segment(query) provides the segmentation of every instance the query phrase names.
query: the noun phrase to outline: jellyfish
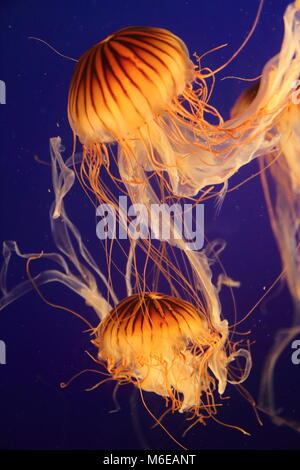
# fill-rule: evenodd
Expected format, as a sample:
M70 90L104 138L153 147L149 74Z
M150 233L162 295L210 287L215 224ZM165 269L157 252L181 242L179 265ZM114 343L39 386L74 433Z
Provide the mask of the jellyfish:
M260 406L267 411L276 424L286 424L299 431L300 427L295 421L282 415L278 410L276 405L274 385L274 377L276 370L276 365L281 354L292 341L294 337L300 333L300 142L299 138L300 116L300 111L298 99L298 92L296 86L292 89L293 95L288 107L278 116L276 123L271 131L270 139L277 137L277 144L270 153L262 154L259 159L260 174L271 224L280 254L282 265L282 276L286 281L294 306L294 317L292 325L278 331L275 337L274 344L266 359L261 383L260 400ZM245 90L238 99L231 111L233 118L248 109L260 90L262 83L258 82Z
M115 193L107 182L107 176L114 181L119 192L127 194L132 202L142 204L146 211L141 214L141 223L147 227L151 207L162 201L172 201L173 197L195 197L196 201L206 196L215 185L223 184L226 192L229 178L242 166L254 159L272 152L278 143L279 136L274 130L281 115L287 110L292 99L293 84L299 75L300 32L298 18L300 5L298 0L287 7L284 17L285 32L280 52L267 63L263 70L259 90L249 106L227 121L223 120L218 111L209 104L210 93L206 78L214 78L219 69L213 71L202 68L200 57L195 65L189 57L187 49L182 40L170 32L159 28L139 27L129 27L118 31L94 46L81 57L76 66L71 83L68 102L68 116L74 135L74 154L76 135L84 146L80 172L81 180L89 186L100 201L115 202ZM213 284L209 257L204 250L200 252L189 250L186 242L177 236L177 227L171 224L172 246L179 251L190 268L193 287L201 293L202 301L208 316L217 330L225 331L227 327L221 313L221 307L216 288ZM151 240L137 241L137 247L144 243L144 249L154 261L161 251L152 248ZM131 268L128 264L127 284L130 285ZM217 118L217 123L210 123L209 117ZM132 244L130 260L135 248Z
M221 184L227 186L229 178L241 167L260 155L268 153L276 144L278 138L270 133L278 117L290 105L292 85L299 75L299 0L287 7L284 17L285 33L280 53L266 64L263 70L259 92L247 110L232 119L225 121L216 108L208 103L212 91L208 85L208 79L215 81L215 76L230 60L216 70L203 68L199 56L194 64L190 58L187 49L182 40L167 30L151 27L128 27L115 32L83 54L75 68L70 87L68 102L68 117L74 136L74 148L77 135L83 146L83 154L80 175L84 183L90 187L99 200L110 200L112 191L107 184L105 174L123 190L124 186L132 201L151 205L155 186L160 188L160 199L166 198L165 191L174 196L192 197L204 193ZM258 21L259 11L253 27Z
M107 315L96 330L96 338L93 342L99 350L98 359L105 362L107 368L113 378L121 382L132 382L143 391L154 392L171 401L173 410L194 412L200 422L216 413L213 394L217 379L219 395L223 395L227 381L227 366L237 356L246 354L246 351L238 350L227 355L225 343L226 338L215 331L209 324L205 312L198 311L191 303L178 298L155 292L147 292L142 295L137 294L126 298ZM248 376L251 362L247 361L248 368L244 373L243 380Z
M183 263L180 272L168 256L156 257L155 262L159 267L165 283L157 283L158 287L169 285L170 294L151 290L145 279L149 273L142 269L142 282L138 283L141 269L135 269L133 259L139 256L137 243L132 243L126 256L127 264L122 277L126 286L126 296L122 301L114 290L115 283L109 281L84 243L79 231L68 217L63 200L74 184L75 174L72 168L72 157L64 162L60 138L51 138L52 178L55 198L50 211L51 231L59 252L51 253L23 253L15 241L4 242L3 248L4 262L0 274L2 296L0 303L1 310L34 288L47 303L57 308L62 308L76 315L88 326L92 344L98 349L93 360L108 372L110 378L120 384L131 382L138 388L145 404L144 392L152 392L164 398L167 406L171 403L170 410L187 413L198 422L204 423L210 416L218 422L217 417L216 393L221 398L228 384L241 384L249 375L252 363L250 351L240 346L241 341L232 341L233 331L222 317L217 287L213 285L211 268L212 260L208 258L208 253L191 253L186 259L190 264L193 277L191 283ZM50 303L39 288L50 282L57 282L77 293L96 314L97 326L93 325L78 313L66 307ZM27 272L29 279L9 288L6 281L10 267L11 259L14 254L27 260ZM54 268L45 270L34 276L30 272L30 264L37 259L46 259L55 264ZM188 253L181 241L182 255ZM121 279L119 269L118 288ZM246 433L242 428L236 428Z

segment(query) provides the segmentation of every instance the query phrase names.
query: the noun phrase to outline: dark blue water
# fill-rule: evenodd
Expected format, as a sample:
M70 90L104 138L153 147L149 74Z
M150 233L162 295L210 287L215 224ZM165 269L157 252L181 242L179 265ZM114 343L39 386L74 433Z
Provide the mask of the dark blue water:
M74 63L60 57L44 45L27 38L32 35L44 39L64 54L77 58L94 44L116 30L129 25L146 25L167 28L183 39L191 53L196 51L199 55L221 44L228 43L228 47L207 56L205 64L213 69L224 63L243 41L253 22L258 5L256 0L224 2L220 0L114 1L3 1L0 6L1 64L0 79L5 81L7 89L6 104L0 107L1 130L1 239L17 240L25 253L55 250L50 234L48 213L52 200L50 168L37 163L34 156L49 162L49 138L60 134L69 156L72 146L72 133L69 127L66 110L68 90ZM47 306L33 291L2 311L0 318L0 338L7 346L7 365L0 365L0 449L84 449L177 448L161 428L150 429L153 423L132 386L124 386L118 392L119 412L110 413L116 406L112 397L115 384L109 383L90 393L83 390L97 381L94 375L84 375L66 389L60 389L59 384L84 368L94 367L85 353L89 340L82 323L67 313ZM207 236L225 238L229 245L221 258L228 273L243 284L235 294L239 316L246 314L280 272L280 261L272 234L259 180L253 180L226 197L219 219L206 219ZM233 386L228 386L227 393L231 398L225 402L219 416L224 422L241 426L250 433L249 437L211 421L204 427L198 425L181 441L190 448L211 449L299 449L299 435L287 427L277 427L263 414L261 427L251 407ZM212 102L227 117L231 106L246 85L238 80L219 81L223 76L236 75L250 78L259 75L266 61L279 51L283 32L282 16L289 2L285 0L265 1L260 21L252 38L245 48L217 79ZM264 359L271 346L274 332L281 327L288 326L292 317L292 307L287 290L276 287L269 302L260 305L242 326L242 331L251 330L253 370L245 386L256 399ZM300 367L291 364L290 351L286 351L278 364L275 382L278 404L293 419L300 418L299 406L297 402ZM101 266L104 257L98 252L93 209L77 183L68 200L68 209L80 230L83 238ZM42 291L50 301L71 307L94 321L93 312L74 294L58 285L44 286ZM165 425L179 439L186 426L183 414L166 418ZM26 277L24 263L17 260L7 276L11 286ZM231 183L235 183L258 170L255 162L235 176ZM163 409L160 397L148 396L149 407L158 415ZM232 305L228 297L224 296L223 311L225 317L232 320ZM37 273L43 262L39 260L32 270Z

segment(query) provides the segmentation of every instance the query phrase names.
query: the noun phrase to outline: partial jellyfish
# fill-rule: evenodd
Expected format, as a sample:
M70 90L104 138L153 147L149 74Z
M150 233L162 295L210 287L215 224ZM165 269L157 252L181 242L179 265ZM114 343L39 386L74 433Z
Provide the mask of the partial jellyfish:
M75 68L69 92L68 109L69 121L74 133L74 150L77 135L83 146L83 156L80 174L82 179L92 190L101 201L111 200L111 190L106 181L105 173L123 190L124 185L133 202L141 202L147 205L152 203L153 187L160 187L160 199L165 199L165 190L174 196L193 196L206 194L216 185L223 184L225 192L230 177L242 166L260 155L270 152L277 142L277 137L269 133L281 113L289 106L293 84L299 75L300 36L298 20L300 5L299 0L287 7L284 17L285 34L280 52L266 64L262 74L260 90L250 107L231 120L225 122L217 110L208 103L212 91L206 83L210 77L214 83L216 73L226 66L228 62L214 71L201 67L201 57L194 64L189 57L187 49L182 41L172 33L163 29L146 27L127 27L112 34L83 54ZM242 47L249 38L257 23L260 10L252 28Z
M1 288L3 295L0 305L1 309L34 288L46 300L40 289L40 285L52 282L60 282L80 295L96 314L99 323L94 326L75 312L89 327L92 343L97 349L93 360L107 370L111 379L120 384L131 382L139 389L143 402L147 408L145 392L153 392L165 398L167 410L188 413L194 420L194 424L212 418L217 421L246 433L243 429L233 424L224 423L216 416L219 405L228 383L239 386L248 376L251 369L251 356L248 348L241 347L242 340L234 341L235 326L230 327L227 320L222 318L218 292L212 281L211 265L213 261L208 252L199 253L186 249L183 240L177 254L185 258L180 270L172 263L172 259L162 253L155 258L155 264L159 266L160 278L155 281L157 290L153 292L153 263L148 265L150 273L145 268L144 258L140 258L143 267L134 267L134 257L139 258L138 245L134 240L129 245L129 252L124 253L127 263L124 274L120 270L122 263L119 258L117 283L120 290L122 278L126 286L127 298L120 300L114 289L114 282L109 282L103 271L99 268L84 243L80 233L68 217L64 204L64 198L70 190L75 179L71 158L65 162L61 155L61 138L52 138L51 142L52 176L55 199L50 211L51 229L59 253L22 253L16 242L4 242L4 264L1 271ZM6 280L11 258L13 253L27 260L27 270L29 278L12 288L7 287ZM46 258L58 266L31 277L29 266L36 258ZM160 292L160 288L169 290L169 294Z
M290 327L286 326L277 332L273 346L266 360L261 383L260 407L268 412L276 424L286 424L300 431L300 424L290 417L283 415L278 409L274 387L274 377L276 373L276 365L283 351L292 344L293 339L300 334L300 138L299 134L300 122L299 91L298 87L299 83L298 79L293 85L291 99L288 107L278 116L276 123L266 137L270 139L277 139L277 145L268 153L262 154L258 161L260 168L260 174L271 223L281 257L283 271L282 276L285 280L289 289L294 306L294 318L293 323ZM247 111L260 92L262 83L258 82L245 90L238 99L231 111L233 118ZM298 63L298 72L300 69L300 63Z
M118 143L118 162L121 178L116 176L115 180L134 187L146 185L149 179L144 172L153 171L161 177L168 171L172 190L177 192L181 180L186 179L178 172L177 155L184 161L187 156L184 147L190 144L193 149L197 148L193 144L201 122L204 128L208 127L203 113L213 111L206 102L207 94L206 84L190 59L185 44L176 36L165 29L149 27L129 27L118 31L94 46L81 57L75 68L69 92L68 107L68 117L75 136L78 136L83 146L83 163L81 172L87 179L96 195L102 200L107 200L107 191L101 180L100 170L104 168L110 173L111 159L116 158L112 144ZM194 80L198 82L198 90L194 91L191 84ZM186 109L183 105L183 101L187 101L192 109ZM162 178L163 183L167 183L167 179Z
M213 393L216 387L217 378L219 395L223 395L227 382L227 366L237 356L245 353L240 350L227 355L225 345L226 339L216 332L209 323L206 313L198 310L190 303L178 298L155 292L147 292L128 297L115 307L102 321L96 331L94 343L99 349L98 357L100 361L104 361L108 370L115 380L132 382L142 390L154 392L171 401L173 410L184 411L193 411L200 422L216 413L215 403ZM250 361L246 364L250 367Z

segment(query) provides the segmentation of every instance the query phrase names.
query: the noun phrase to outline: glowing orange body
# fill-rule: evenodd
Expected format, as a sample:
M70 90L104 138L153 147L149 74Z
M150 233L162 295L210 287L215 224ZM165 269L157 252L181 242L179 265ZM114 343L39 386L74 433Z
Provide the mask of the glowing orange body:
M127 27L116 32L94 46L81 57L75 69L69 93L68 112L71 127L84 144L96 142L107 142L136 135L138 128L153 118L156 114L161 113L170 103L174 96L180 95L187 83L193 79L193 65L189 59L187 50L183 42L177 37L168 31L159 28L141 27Z
M150 292L151 293L137 294L127 298L115 307L103 320L96 331L97 339L93 342L99 349L98 359L106 362L107 369L116 380L123 381L132 381L141 389L154 392L166 398L170 398L174 409L182 411L194 408L197 413L200 408L205 408L202 395L209 396L213 402L211 393L216 387L216 381L213 374L219 379L224 377L227 364L232 360L226 357L223 338L209 326L204 313L197 310L192 304L181 299L162 294ZM212 407L208 413L214 412Z

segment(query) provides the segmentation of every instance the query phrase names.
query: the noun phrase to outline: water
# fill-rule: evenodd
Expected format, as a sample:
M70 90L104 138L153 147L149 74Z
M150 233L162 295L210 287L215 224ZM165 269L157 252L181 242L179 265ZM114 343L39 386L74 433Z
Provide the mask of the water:
M17 1L1 3L1 79L6 83L6 104L1 105L2 142L1 149L1 239L17 240L22 250L29 252L50 251L55 248L50 236L48 212L52 198L50 168L37 162L34 156L49 163L49 138L58 135L62 137L67 156L71 154L72 135L66 116L67 95L74 63L60 57L44 45L27 37L36 36L48 42L64 54L77 58L90 47L117 29L130 25L146 25L167 28L184 40L190 52L202 53L224 43L229 43L228 47L207 56L204 63L212 69L222 64L239 46L252 25L258 5L255 0L227 2L213 0L208 2L173 0L144 2L126 1L103 2L89 1L30 1ZM177 448L160 428L151 429L152 421L140 402L139 395L129 386L122 387L117 394L119 412L109 413L117 407L113 397L114 383L109 383L92 392L84 392L85 388L96 382L97 378L92 375L82 376L65 390L58 385L80 370L91 367L91 361L84 353L89 341L82 324L66 312L48 307L34 292L17 301L0 313L0 339L6 347L6 361L0 360L0 448L5 449L84 449ZM259 180L253 180L226 197L219 219L212 220L212 211L208 208L207 236L224 238L229 244L221 259L229 274L243 284L235 293L238 313L241 317L250 309L280 272L280 260L271 230ZM299 435L287 427L278 427L262 414L264 425L260 426L251 407L230 385L227 392L231 399L224 402L221 415L224 422L241 426L250 433L250 437L210 421L206 427L197 426L181 441L191 449L299 449ZM246 84L238 80L218 80L228 75L250 78L258 76L267 60L279 51L283 31L282 16L288 1L266 1L260 21L252 38L237 58L218 76L212 101L226 118L231 106ZM279 327L288 326L292 316L292 306L286 288L277 286L268 302L261 304L243 325L243 331L251 330L252 351L254 366L245 388L257 398L263 360L272 343L272 336ZM300 367L291 363L291 351L287 350L277 365L275 383L279 405L294 419L300 416L297 401ZM70 197L68 209L100 265L103 259L97 249L94 211L78 184ZM43 292L49 301L69 306L93 320L93 313L76 296L57 285L43 287ZM182 414L167 417L165 425L179 439L187 425ZM24 264L17 260L7 279L12 284L26 277ZM255 162L233 177L231 185L254 173L258 169ZM162 412L162 400L150 395L147 402L155 414ZM223 314L232 320L232 303L224 293ZM31 266L33 274L44 263L41 259Z

